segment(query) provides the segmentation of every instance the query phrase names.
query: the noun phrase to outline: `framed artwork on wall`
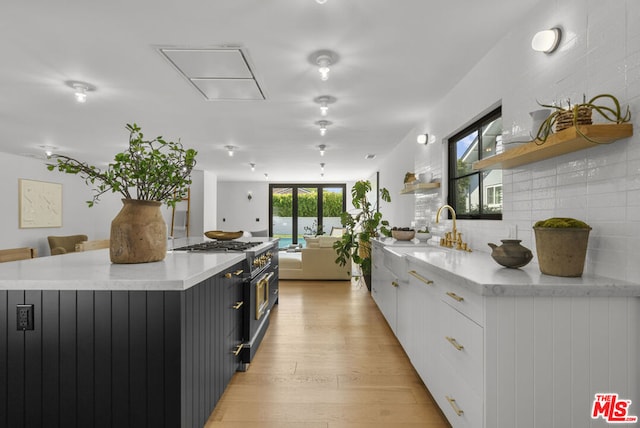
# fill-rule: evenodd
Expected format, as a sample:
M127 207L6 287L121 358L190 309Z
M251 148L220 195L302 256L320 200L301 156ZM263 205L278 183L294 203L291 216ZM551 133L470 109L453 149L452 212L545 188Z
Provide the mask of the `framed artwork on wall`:
M24 179L19 179L19 228L39 228L62 227L62 184Z

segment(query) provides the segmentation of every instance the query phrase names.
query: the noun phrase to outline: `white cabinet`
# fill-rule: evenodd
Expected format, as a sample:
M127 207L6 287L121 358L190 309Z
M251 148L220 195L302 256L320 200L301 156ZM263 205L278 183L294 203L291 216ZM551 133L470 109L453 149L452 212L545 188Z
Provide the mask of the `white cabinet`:
M621 399L632 400L629 415L640 416L640 333L640 298L557 295L482 296L463 280L457 281L424 263L409 261L408 266L410 280L397 288L397 336L425 384L453 427L496 428L561 428L606 427L611 425L602 419L591 419L591 411L595 393L616 393ZM638 424L616 424L616 426L634 427Z
M396 334L397 306L397 286L398 282L389 269L384 265L383 244L373 240L372 259L372 285L371 292L372 296L393 332Z

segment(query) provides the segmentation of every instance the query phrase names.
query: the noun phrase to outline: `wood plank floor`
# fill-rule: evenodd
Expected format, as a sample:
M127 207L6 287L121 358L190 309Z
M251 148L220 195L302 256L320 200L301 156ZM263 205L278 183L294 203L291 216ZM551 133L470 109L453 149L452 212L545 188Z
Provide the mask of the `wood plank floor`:
M221 400L210 417L204 428L367 428L412 427L433 428L450 427L419 378L366 288L344 281L280 281L280 299L272 314L270 327L248 371L236 373Z

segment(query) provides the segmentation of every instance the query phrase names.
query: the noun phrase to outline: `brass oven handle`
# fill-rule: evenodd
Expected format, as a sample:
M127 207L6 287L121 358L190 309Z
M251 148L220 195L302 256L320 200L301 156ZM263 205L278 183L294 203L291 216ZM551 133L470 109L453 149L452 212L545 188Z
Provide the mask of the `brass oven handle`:
M234 354L234 356L238 356L243 348L244 344L242 343L238 345L234 351L231 352Z
M464 298L460 296L453 292L447 292L446 295L447 295L453 299L459 302L465 301L464 300Z
M240 276L243 272L243 271L244 270L240 269L236 271L232 274L236 276Z
M228 272L229 273L225 273L225 275L224 275L226 279L231 279L232 277L232 273Z
M391 284L393 287L398 287L399 285L396 281L392 281Z
M458 343L455 338L449 337L450 336L445 336L445 339L453 346L459 351L462 351L464 348L464 346Z
M409 275L410 274L419 280L423 282L428 285L431 285L435 283L433 281L426 278L417 273L415 270L413 270L409 271Z
M458 407L458 406L455 399L448 396L445 396L446 400L448 401L450 405L453 409L457 416L462 416L464 413L464 411Z
M236 310L237 310L241 308L243 306L244 302L243 301L239 301L233 306L231 307Z
M268 283L271 278L275 275L275 272L271 271L273 272L266 273L260 280L260 281L264 281Z

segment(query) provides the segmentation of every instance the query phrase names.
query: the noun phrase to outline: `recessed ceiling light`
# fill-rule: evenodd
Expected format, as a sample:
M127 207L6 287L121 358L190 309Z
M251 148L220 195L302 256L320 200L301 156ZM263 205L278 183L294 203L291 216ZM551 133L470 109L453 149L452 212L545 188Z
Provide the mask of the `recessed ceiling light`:
M321 136L325 136L326 135L327 127L332 124L332 122L325 120L321 120L314 123L320 127L320 134Z
M327 116L329 107L329 104L335 103L338 100L334 97L329 95L322 95L324 96L315 97L314 102L320 104L320 111L322 116Z
M365 159L370 160L375 158L376 156L376 154L367 154L365 157Z
M70 87L74 90L75 97L77 102L81 103L85 103L87 98L87 93L91 92L96 90L96 87L88 83L80 81L75 81L66 81L65 84Z
M336 63L339 58L338 54L332 51L328 50L320 50L313 53L309 56L309 61L313 64L319 66L318 70L321 75L321 80L325 81L329 79L330 66Z

